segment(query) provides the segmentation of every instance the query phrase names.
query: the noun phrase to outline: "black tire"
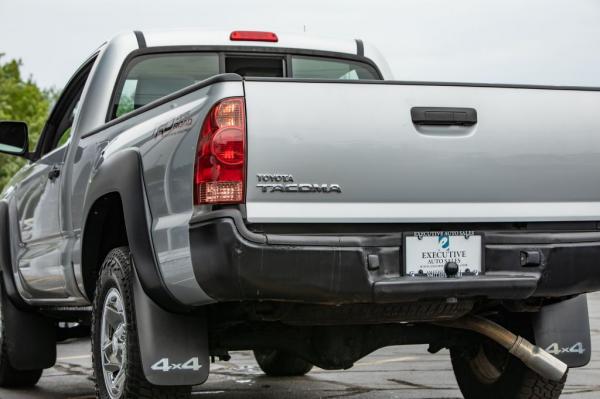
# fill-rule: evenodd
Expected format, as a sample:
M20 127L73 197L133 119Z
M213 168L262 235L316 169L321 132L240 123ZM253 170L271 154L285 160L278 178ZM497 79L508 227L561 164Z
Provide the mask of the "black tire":
M520 360L508 353L508 351L489 339L484 338L480 341L475 341L471 348L451 348L450 352L454 373L460 389L465 399L555 399L560 397L566 380L566 375L561 382L551 381L542 377L524 365ZM522 320L512 326L511 330L533 341L531 332L530 323Z
M167 387L153 385L147 381L142 370L133 303L132 280L132 264L128 247L119 247L110 251L103 263L97 282L93 305L92 322L92 357L96 386L97 397L101 399L182 399L191 397L191 387L187 386L179 387ZM123 366L124 374L124 380L122 388L115 398L115 393L111 398L103 369L101 345L101 335L103 311L109 292L113 293L116 289L121 296L126 322L126 333L123 353L127 356Z
M11 388L18 388L31 387L36 385L41 377L44 369L26 370L16 370L10 365L7 353L7 346L4 338L5 336L5 325L11 321L9 320L5 320L4 315L6 314L5 307L7 306L6 301L9 300L4 291L4 286L2 281L0 278L0 387Z
M313 365L306 361L300 358L278 350L254 350L254 356L260 368L266 375L276 377L281 377L302 376L308 373L313 367Z

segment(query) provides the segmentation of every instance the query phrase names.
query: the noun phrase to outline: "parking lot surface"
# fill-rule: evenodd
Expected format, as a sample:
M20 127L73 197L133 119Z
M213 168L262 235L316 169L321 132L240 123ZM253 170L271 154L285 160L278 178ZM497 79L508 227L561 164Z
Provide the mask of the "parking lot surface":
M461 398L451 367L447 350L434 355L426 353L426 345L384 348L359 361L352 369L344 371L327 371L315 369L305 377L276 379L263 376L250 352L234 352L230 362L219 362L212 365L210 378L207 383L194 389L194 398L247 399L262 398L266 399L359 398ZM77 340L59 345L57 365L46 371L36 389L13 391L0 389L0 399L75 399L94 398L89 340ZM571 370L563 398L600 398L600 293L588 296L592 334L592 362L585 368Z

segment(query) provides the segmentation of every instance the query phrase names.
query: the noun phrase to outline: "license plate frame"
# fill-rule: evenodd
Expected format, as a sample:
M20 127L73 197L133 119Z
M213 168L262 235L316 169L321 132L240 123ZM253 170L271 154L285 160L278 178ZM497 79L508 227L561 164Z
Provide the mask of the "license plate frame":
M437 267L432 274L417 274L415 268L409 267L408 263L413 257L409 255L411 243L420 236L424 239L428 237L433 243L432 239L439 240L440 235L447 235L450 239L452 245L452 237L463 237L463 243L470 239L474 239L475 244L468 243L468 249L478 248L479 254L479 270L472 270L468 273L464 273L466 268L472 269L468 266L460 265L460 272L456 277L476 276L485 274L485 235L481 232L474 231L452 230L440 231L417 231L405 233L403 239L403 249L402 247L403 257L402 265L403 276L407 277L424 278L448 278L443 271L444 263L440 265L436 265ZM458 250L463 246L459 245Z

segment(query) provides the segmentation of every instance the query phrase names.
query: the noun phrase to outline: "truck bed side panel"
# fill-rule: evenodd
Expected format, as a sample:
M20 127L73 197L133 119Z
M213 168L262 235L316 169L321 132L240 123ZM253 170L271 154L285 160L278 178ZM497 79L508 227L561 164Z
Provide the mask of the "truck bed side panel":
M186 304L200 304L212 302L195 280L191 263L189 232L189 222L193 213L193 176L197 142L204 119L212 105L223 98L243 95L242 81L227 81L206 86L142 113L132 118L86 138L82 142L81 165L76 164L76 172L80 173L75 181L82 185L79 189L81 193L87 193L85 187L89 185L87 176L94 178L94 168L101 167L102 163L124 150L133 149L140 152L145 186L153 247L162 279L175 298ZM74 205L79 206L88 199L83 195L74 199ZM94 160L93 154L101 158Z

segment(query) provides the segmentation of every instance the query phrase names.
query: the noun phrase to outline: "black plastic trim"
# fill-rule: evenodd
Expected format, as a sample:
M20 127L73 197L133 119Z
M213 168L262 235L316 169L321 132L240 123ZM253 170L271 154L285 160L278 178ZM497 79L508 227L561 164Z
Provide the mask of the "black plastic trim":
M541 231L511 234L504 231L482 230L474 232L484 236L485 275L456 278L422 278L405 276L402 267L405 229L378 234L324 235L271 234L249 231L238 209L225 209L195 217L190 224L190 236L193 266L197 281L208 295L219 301L268 300L330 304L359 303L387 303L448 297L483 297L491 299L525 299L531 297L566 297L600 289L600 275L595 261L600 258L600 231ZM523 267L520 258L523 251L539 251L541 261L539 265ZM368 258L374 256L379 258L379 268L369 268Z
M360 39L355 39L357 48L357 55L360 57L364 57L364 44L362 40Z
M403 234L401 232L382 235L361 235L357 234L343 235L277 234L266 234L254 232L247 227L239 210L235 209L222 209L205 214L193 217L189 224L193 227L200 224L225 218L230 218L234 223L238 233L245 239L254 243L261 244L284 245L336 246L343 247L370 246L394 246L401 245Z
M150 233L150 224L147 215L147 205L141 160L141 155L134 149L125 149L105 160L95 174L88 188L84 206L85 227L93 204L100 198L110 193L119 193L122 203L128 241L137 273L146 294L162 307L168 310L181 312L186 307L175 299L167 288L159 271ZM86 239L86 226L82 233L82 242ZM84 268L91 266L83 264ZM81 259L85 259L84 253Z
M263 244L267 243L267 237L263 234L253 232L246 227L241 212L237 209L230 208L226 209L222 209L213 211L207 213L194 216L190 221L190 227L225 218L229 218L233 220L238 231L246 240L256 243Z
M434 107L411 107L411 117L414 124L419 125L436 125L449 126L453 125L462 126L471 126L477 123L477 111L473 108Z
M142 31L134 31L138 45L139 48L142 49L147 48L147 46L145 38Z
M484 297L492 299L526 299L536 290L541 273L537 270L515 271L494 271L482 276L460 278L434 279L407 277L400 275L400 242L393 246L335 246L313 246L306 242L293 245L274 244L270 242L260 244L246 240L237 230L235 222L229 216L191 225L190 234L193 266L197 281L208 295L219 301L268 300L336 305L356 303L395 303L449 297ZM382 261L381 270L370 271L367 264L368 255L377 255Z
M222 75L217 75L175 92L167 96L161 98L135 110L122 116L112 120L82 135L81 138L83 139L93 135L113 126L135 117L147 111L158 107L176 99L213 84L224 82L242 81L242 77L236 74L220 74Z
M355 248L305 247L296 247L253 243L239 235L232 219L222 218L190 227L190 239L194 272L197 280L205 292L211 297L220 301L269 300L330 304L351 303L372 303L372 291L367 270L357 266L361 261L360 250Z
M374 283L374 295L381 303L389 303L401 301L408 301L415 298L426 298L430 295L440 298L472 296L506 300L511 299L524 299L530 297L536 289L541 275L537 272L514 274L489 272L482 276L440 279L416 278L403 278L391 279Z

